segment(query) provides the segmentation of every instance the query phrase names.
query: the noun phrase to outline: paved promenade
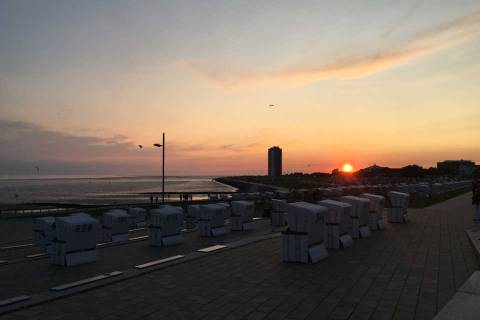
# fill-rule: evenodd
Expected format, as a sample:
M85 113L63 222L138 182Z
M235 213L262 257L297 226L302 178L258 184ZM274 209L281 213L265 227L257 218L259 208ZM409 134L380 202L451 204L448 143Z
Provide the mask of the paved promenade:
M411 221L407 224L388 224L386 230L374 233L370 238L356 241L353 247L340 251L330 251L330 257L314 265L288 264L281 262L280 239L276 238L255 243L170 267L135 278L6 315L2 319L219 319L432 319L439 310L479 265L464 230L474 225L471 218L470 193L426 209L409 210Z
M255 221L256 229L250 232L230 232L223 236L214 238L200 238L197 232L184 233L184 244L163 248L149 246L148 239L99 248L97 250L98 260L94 263L85 264L68 268L51 265L48 257L41 257L37 259L26 259L0 266L0 277L1 281L0 300L9 298L18 295L29 295L41 292L55 286L84 279L113 271L129 269L136 265L181 254L187 254L211 245L227 243L250 236L258 236L268 234L272 231L268 219ZM35 254L44 251L37 247L28 247L0 252L0 260L10 261L10 258L24 257L28 254ZM130 238L144 235L148 232L145 230L129 234Z

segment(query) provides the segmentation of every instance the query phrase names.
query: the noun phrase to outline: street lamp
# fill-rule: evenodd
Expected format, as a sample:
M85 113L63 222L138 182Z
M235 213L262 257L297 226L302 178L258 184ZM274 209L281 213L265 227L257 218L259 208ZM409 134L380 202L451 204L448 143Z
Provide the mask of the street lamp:
M164 189L165 185L165 143L165 133L163 133L162 136L162 144L158 144L158 143L153 144L154 147L162 147L162 203L166 202L165 201Z

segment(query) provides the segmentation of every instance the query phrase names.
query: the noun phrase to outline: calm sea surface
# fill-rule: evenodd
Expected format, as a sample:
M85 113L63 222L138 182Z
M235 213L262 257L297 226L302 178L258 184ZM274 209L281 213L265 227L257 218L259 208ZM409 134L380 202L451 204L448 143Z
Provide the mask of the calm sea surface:
M32 202L36 203L43 202L66 203L94 204L129 203L149 201L149 194L141 193L161 192L161 177L115 177L113 178L74 178L22 179L0 179L0 204L16 204ZM214 181L212 177L165 177L165 191L177 192L230 191L234 189Z

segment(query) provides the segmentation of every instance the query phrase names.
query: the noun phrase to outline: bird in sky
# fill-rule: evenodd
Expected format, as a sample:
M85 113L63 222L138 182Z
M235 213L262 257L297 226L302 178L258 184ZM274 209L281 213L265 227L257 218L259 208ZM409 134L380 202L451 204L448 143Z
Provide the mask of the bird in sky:
M270 104L269 107L275 107L275 105L274 104Z
M143 145L138 145L138 146L141 150L143 147Z

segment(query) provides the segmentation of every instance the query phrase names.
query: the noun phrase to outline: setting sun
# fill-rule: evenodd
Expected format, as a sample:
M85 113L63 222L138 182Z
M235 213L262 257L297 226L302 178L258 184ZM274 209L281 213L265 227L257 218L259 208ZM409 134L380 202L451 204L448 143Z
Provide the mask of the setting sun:
M353 168L351 164L347 163L343 165L342 170L344 172L352 172L353 170Z

